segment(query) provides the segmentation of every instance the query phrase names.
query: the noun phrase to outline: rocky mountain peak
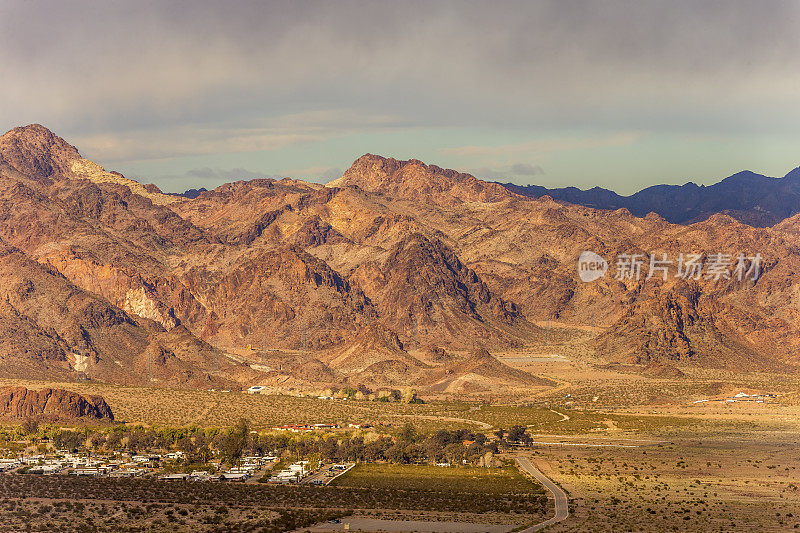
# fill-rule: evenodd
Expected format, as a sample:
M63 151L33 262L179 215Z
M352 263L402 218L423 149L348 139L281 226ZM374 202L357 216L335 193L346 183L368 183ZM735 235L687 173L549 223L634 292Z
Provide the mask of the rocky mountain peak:
M165 205L178 201L178 197L164 194L154 185L144 185L117 172L109 172L96 163L81 156L77 149L39 123L12 129L0 137L0 174L8 174L15 179L31 180L47 185L67 179L85 179L97 184L103 183L126 186L135 194L148 198L155 204Z
M39 124L34 124L15 128L0 136L0 170L4 167L30 178L46 181L65 177L69 175L72 162L82 158L77 149L45 127Z
M381 192L392 197L425 202L443 206L453 206L468 202L494 202L519 196L500 185L480 180L469 174L424 163L418 159L400 160L367 153L355 161L342 177L329 183L329 187L356 186L368 192Z
M796 182L800 182L800 167L796 167L784 176L784 180L795 183Z

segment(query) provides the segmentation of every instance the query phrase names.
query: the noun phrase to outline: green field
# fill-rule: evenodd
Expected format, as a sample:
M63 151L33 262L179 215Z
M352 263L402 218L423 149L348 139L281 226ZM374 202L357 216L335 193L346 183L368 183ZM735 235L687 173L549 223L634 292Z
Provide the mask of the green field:
M544 492L542 487L522 475L516 467L506 466L499 468L455 467L442 467L421 465L369 464L359 464L346 474L333 481L332 486L347 488L354 487L373 489L390 489L412 491L421 491L463 493L478 493L499 496L509 494L540 494Z

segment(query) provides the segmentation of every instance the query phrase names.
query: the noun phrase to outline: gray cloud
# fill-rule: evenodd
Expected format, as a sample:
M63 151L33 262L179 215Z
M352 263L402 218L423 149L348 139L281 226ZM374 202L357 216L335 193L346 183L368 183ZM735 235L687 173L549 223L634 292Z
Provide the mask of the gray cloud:
M626 132L585 138L568 138L564 139L554 138L513 144L497 145L475 145L452 148L442 149L442 153L464 156L504 156L529 153L548 154L555 152L589 148L630 145L639 140L643 135L639 132Z
M532 138L549 137L554 130L587 130L592 138L660 131L681 134L795 134L800 112L800 4L795 2L717 1L632 2L628 1L376 2L243 1L234 3L207 1L162 2L12 1L0 4L0 114L6 127L41 121L75 142L90 155L108 162L169 157L177 155L277 150L403 128L470 128L476 131L504 129L535 132ZM519 158L531 146L508 144L504 156ZM492 157L490 148L473 143L460 149Z
M516 175L523 176L533 176L540 175L545 173L541 166L537 165L533 165L525 163L517 163L511 166L511 172Z
M493 167L465 168L461 170L479 178L491 181L509 181L523 183L528 183L531 176L542 176L546 174L543 168L539 165L524 163L516 163L508 166Z

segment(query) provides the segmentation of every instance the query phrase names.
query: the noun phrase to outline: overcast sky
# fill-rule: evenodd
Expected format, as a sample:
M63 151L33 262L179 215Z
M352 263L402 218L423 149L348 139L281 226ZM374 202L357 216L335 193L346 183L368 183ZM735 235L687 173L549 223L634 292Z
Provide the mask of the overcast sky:
M260 176L294 176L323 182L341 174L359 155L369 152L469 171L481 178L551 186L610 187L626 194L655 183L712 183L743 168L778 177L800 164L800 2L609 2L360 2L45 2L0 0L0 128L39 122L77 146L83 155L125 175L174 191Z

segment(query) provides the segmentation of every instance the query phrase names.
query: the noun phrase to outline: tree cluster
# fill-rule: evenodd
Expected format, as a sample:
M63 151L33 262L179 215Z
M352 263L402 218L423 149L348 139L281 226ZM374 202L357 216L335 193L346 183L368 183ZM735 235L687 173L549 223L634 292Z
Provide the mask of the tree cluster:
M36 439L49 439L55 448L73 451L90 450L99 453L127 452L133 454L142 454L159 450L175 450L183 452L185 464L205 464L215 457L232 464L245 455L274 455L298 458L316 457L325 462L388 462L401 464L424 463L476 464L488 452L497 452L497 443L489 441L485 435L468 429L440 430L430 434L421 433L411 423L407 424L394 436L325 434L261 433L253 431L248 420L241 419L228 429L190 427L186 428L150 428L123 425L69 429L47 426L36 428L27 428L21 431L38 431ZM503 432L503 439L517 438L519 431L513 427L509 432Z

